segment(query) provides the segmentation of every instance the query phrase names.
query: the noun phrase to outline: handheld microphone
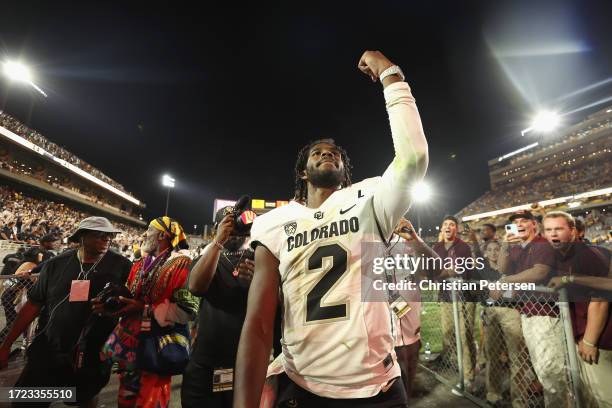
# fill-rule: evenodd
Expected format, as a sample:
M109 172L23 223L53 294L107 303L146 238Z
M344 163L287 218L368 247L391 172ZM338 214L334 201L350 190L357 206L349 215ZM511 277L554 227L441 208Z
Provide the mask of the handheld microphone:
M235 224L233 233L236 235L249 235L253 220L257 216L254 212L247 210L247 208L251 200L250 196L246 195L242 195L239 199L234 206L233 212L234 216Z
M250 196L246 195L242 195L239 199L234 206L234 211L237 215L245 211L246 209L251 200Z

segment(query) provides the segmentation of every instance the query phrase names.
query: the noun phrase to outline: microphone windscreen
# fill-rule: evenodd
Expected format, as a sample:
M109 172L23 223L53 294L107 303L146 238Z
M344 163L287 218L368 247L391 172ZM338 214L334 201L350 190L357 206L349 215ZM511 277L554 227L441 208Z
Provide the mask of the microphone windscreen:
M246 195L241 196L234 206L234 208L235 212L240 213L244 211L247 207L250 201L250 196Z

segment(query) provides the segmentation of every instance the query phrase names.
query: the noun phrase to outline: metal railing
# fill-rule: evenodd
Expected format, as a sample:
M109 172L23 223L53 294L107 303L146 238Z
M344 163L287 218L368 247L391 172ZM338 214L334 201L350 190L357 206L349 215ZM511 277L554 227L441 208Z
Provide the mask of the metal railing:
M7 334L12 324L15 320L20 309L27 299L27 292L33 286L37 279L37 275L6 275L0 277L0 303L1 307L0 314L0 342L2 342ZM13 345L12 350L20 348L24 349L27 348L34 336L37 321L35 319Z
M31 245L26 244L22 242L20 242L9 240L0 240L0 251L10 251L15 252L19 249L22 248L27 249L31 247Z
M567 290L563 288L558 291L537 285L534 291L513 293L502 301L475 302L466 300L467 293L460 290L449 290L447 301L435 301L439 294L422 292L423 311L421 317L421 341L423 346L420 366L432 374L441 382L449 386L454 394L461 395L482 407L496 406L521 407L571 407L580 408L590 406L585 400L584 386L581 382L580 363L573 334Z

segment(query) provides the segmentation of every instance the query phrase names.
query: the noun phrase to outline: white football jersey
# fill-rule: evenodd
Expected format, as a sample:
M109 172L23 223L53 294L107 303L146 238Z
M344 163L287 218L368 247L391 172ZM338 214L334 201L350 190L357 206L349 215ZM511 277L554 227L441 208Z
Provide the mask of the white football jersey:
M379 240L373 216L372 189L381 178L377 177L335 192L317 209L311 209L294 202L257 218L251 232L253 240L265 246L281 261L279 267L283 305L283 324L282 341L285 372L300 386L318 395L334 398L360 398L376 395L389 380L400 375L399 367L395 361L392 316L387 302L363 302L361 287L361 245L363 241Z
M394 354L394 321L387 302L363 302L362 297L362 242L382 242L373 214L375 213L383 234L388 237L409 207L411 168L414 149L413 140L423 143L422 128L414 100L406 83L391 84L385 91L396 156L382 177L371 178L335 192L316 210L294 202L269 212L255 219L251 232L252 246L263 245L278 259L283 309L282 354L269 368L269 376L283 370L295 383L314 394L331 398L366 398L378 394L384 385L401 373Z

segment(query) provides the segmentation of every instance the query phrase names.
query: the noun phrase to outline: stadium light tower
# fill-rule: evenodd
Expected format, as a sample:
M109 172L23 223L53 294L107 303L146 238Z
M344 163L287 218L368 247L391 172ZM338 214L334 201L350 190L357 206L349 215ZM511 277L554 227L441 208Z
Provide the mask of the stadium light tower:
M558 113L551 111L540 111L534 118L530 127L521 131L522 136L532 131L536 131L540 132L547 133L552 131L560 125L561 119L560 115Z
M424 203L428 201L431 197L432 193L431 188L424 180L413 185L411 189L411 193L413 201L417 203Z
M25 83L29 85L45 97L47 97L47 95L39 86L34 83L32 79L32 75L30 69L25 65L19 62L13 61L5 61L3 64L3 71L6 77L15 82L20 82Z
M165 211L164 215L168 216L169 202L170 194L170 190L175 187L175 179L168 175L169 174L164 174L162 177L162 185L167 188L167 195Z
M429 184L423 180L419 182L414 184L411 189L411 194L413 202L417 204L416 208L417 220L417 230L420 236L421 232L421 228L420 211L419 209L420 205L427 203L432 197L432 192L431 188Z

